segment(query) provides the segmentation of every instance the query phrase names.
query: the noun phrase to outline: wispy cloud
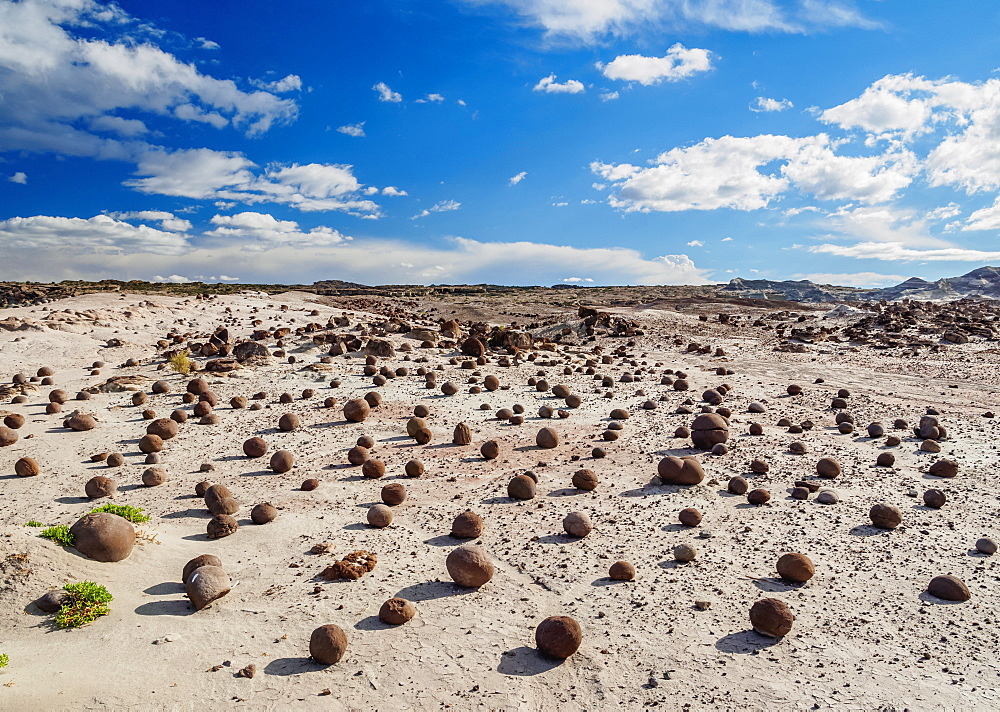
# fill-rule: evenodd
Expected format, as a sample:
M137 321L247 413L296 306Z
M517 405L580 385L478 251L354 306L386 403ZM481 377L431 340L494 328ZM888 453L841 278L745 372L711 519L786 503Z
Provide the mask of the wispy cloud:
M459 210L461 207L461 203L450 199L441 201L411 217L410 219L414 220L425 217L433 213L446 212Z
M382 82L379 82L371 88L379 94L379 101L383 102L398 103L402 101L402 94L392 91L386 83Z
M556 81L556 75L552 74L547 77L542 78L533 88L534 91L549 93L576 94L584 92L586 87L578 80L571 79L561 83Z

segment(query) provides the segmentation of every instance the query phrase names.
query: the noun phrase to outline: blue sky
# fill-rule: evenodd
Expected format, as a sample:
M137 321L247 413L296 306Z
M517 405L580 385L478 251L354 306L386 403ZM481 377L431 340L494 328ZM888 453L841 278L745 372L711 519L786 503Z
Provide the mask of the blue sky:
M367 0L363 2L97 2L89 0L0 0L0 280L127 279L306 283L331 278L367 283L692 284L748 278L802 279L863 286L956 275L1000 260L1000 8L989 0L948 3L859 0Z

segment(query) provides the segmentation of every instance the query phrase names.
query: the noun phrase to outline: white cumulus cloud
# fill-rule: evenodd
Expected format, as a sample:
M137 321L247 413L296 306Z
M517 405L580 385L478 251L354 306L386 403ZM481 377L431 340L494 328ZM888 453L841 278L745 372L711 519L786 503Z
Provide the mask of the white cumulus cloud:
M778 100L773 98L757 97L754 102L750 105L750 110L759 113L777 112L784 111L793 107L793 103L787 99Z
M346 135L354 137L363 137L366 135L364 129L364 122L360 122L355 124L341 126L337 128L337 131Z
M533 88L532 90L547 93L559 93L574 94L581 93L585 91L584 85L578 80L571 79L561 83L556 81L556 74L552 74L547 77L542 78Z
M711 62L711 53L705 49L693 48L689 49L677 42L668 49L664 57L652 57L640 55L620 55L607 64L598 62L596 66L609 80L634 81L646 86L657 84L665 81L674 82L687 78L697 73L709 71L712 67Z
M394 103L398 103L402 101L401 93L393 92L385 82L379 82L371 88L379 94L379 101Z
M22 184L27 184L27 176L25 172L18 171L8 177L8 181L13 183Z
M527 175L527 171L523 171L511 177L508 182L510 186L516 185L522 181Z

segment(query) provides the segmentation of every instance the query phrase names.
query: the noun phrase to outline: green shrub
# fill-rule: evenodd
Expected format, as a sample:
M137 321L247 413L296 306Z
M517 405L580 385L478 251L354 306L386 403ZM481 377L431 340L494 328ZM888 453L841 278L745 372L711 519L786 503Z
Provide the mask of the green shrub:
M121 517L133 523L143 523L149 521L150 517L144 513L142 508L135 507L128 505L121 505L108 503L100 506L92 510L91 513L110 513Z
M70 527L67 525L57 525L43 530L38 536L49 539L63 546L74 546L75 538L70 532Z
M99 617L111 613L108 603L112 601L113 597L104 586L88 581L64 585L64 590L69 594L66 601L56 614L56 623L59 628L79 627L89 624Z
M190 373L193 365L189 357L190 352L186 349L170 357L169 363L171 368L176 372L183 375L186 375Z
M25 525L25 526L32 527L43 527L46 525L36 520L29 520Z
M9 663L9 656L6 654L0 654L0 668L6 667Z

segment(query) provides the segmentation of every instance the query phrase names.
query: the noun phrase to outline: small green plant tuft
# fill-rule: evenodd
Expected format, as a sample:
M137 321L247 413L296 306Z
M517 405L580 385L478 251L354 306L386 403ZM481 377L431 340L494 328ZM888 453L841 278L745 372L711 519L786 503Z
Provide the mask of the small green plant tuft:
M36 520L29 520L25 525L25 526L32 527L43 527L46 525L45 524Z
M6 667L9 663L9 656L6 654L0 654L0 668Z
M74 546L75 542L75 538L70 532L70 527L67 525L58 525L45 529L38 535L43 538L49 539L63 546Z
M92 510L91 513L110 513L121 517L133 523L141 523L148 522L151 518L144 513L144 509L128 505L121 505L108 503L100 506Z
M183 375L186 375L190 373L192 369L192 362L189 357L190 351L186 349L170 357L169 362L170 366L174 371Z
M56 614L56 623L59 628L79 627L89 624L99 617L110 613L109 603L113 600L113 596L109 593L105 587L90 581L84 581L76 583L68 584L63 588L69 595L66 601Z

